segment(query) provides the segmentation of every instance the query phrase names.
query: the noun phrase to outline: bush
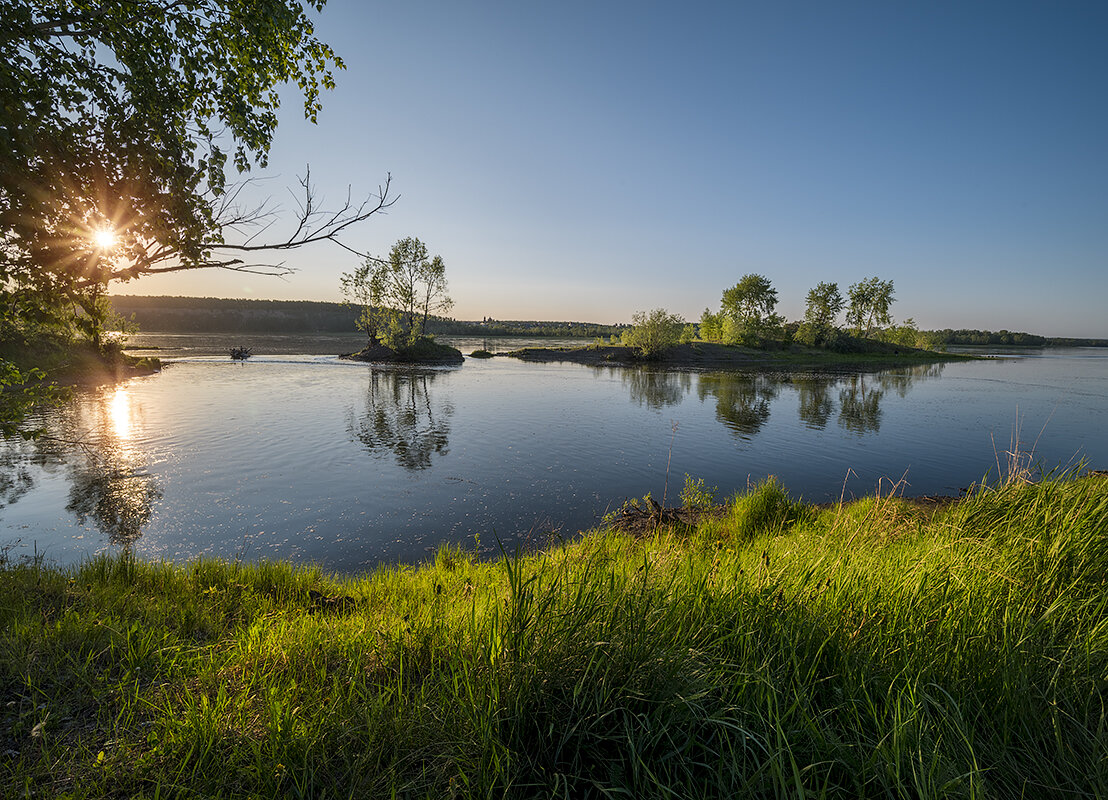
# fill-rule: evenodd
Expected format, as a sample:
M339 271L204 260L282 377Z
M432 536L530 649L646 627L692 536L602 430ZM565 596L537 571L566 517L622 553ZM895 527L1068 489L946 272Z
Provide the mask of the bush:
M837 348L840 341L844 336L841 330L832 325L816 323L806 321L800 324L795 333L794 342L810 347L819 347L833 350Z
M622 339L624 344L638 349L644 358L655 358L668 348L678 344L683 319L679 316L671 314L664 309L658 308L648 312L637 312L632 316L633 328L624 333Z
M681 505L688 508L707 508L715 504L715 499L719 487L705 487L703 479L693 480L692 476L686 473L685 478L685 485L680 495Z

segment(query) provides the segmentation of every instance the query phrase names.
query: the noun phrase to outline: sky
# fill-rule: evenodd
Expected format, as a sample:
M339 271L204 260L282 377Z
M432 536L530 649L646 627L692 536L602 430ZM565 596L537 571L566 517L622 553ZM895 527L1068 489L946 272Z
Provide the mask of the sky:
M284 94L280 123L260 188L291 216L295 206L288 191L307 164L324 207L374 193L390 173L395 204L342 239L355 250L383 255L401 238L415 235L444 260L457 319L524 319L629 322L634 311L663 307L694 321L746 273L763 274L778 291L780 314L801 319L808 290L824 280L846 287L871 275L895 282L894 318L928 328L1009 329L1055 336L1108 336L1108 46L1108 4L1101 2L885 2L579 2L538 3L419 0L393 4L332 0L317 18L316 33L346 61L315 125L306 122L295 92ZM326 242L286 257L295 274L283 279L208 270L145 278L116 289L119 293L340 300L340 275L359 266L356 255Z

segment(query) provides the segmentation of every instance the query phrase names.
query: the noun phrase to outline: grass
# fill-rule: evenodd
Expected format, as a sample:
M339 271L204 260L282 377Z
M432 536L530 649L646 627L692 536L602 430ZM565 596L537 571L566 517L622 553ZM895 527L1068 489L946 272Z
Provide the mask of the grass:
M1108 660L1108 478L1069 476L986 488L938 510L883 496L823 509L797 502L772 480L733 500L726 515L689 530L663 529L646 538L601 530L547 551L483 562L461 549L442 547L432 563L345 578L279 563L248 565L200 560L182 567L104 556L70 570L29 562L3 564L0 596L0 795L7 797L767 797L1099 797L1108 794L1108 739L1104 700Z

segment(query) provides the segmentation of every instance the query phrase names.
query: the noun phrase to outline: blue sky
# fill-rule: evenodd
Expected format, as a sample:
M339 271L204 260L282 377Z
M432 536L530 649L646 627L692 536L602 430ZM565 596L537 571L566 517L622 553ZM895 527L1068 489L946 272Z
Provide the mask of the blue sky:
M632 312L661 306L694 320L745 273L764 273L778 289L782 314L802 317L806 291L821 280L847 285L873 275L896 282L895 319L913 317L921 327L1007 328L1049 335L1108 336L1108 90L1108 5L1101 2L799 2L743 3L560 2L553 4L424 0L387 4L332 0L318 19L317 33L347 61L315 127L289 92L264 184L279 201L307 163L326 205L375 190L389 172L399 202L345 239L354 248L384 255L398 238L416 235L445 260L457 318L629 320ZM338 300L339 274L357 266L357 258L335 246L297 252L286 261L298 271L285 281L209 271L145 279L124 287L130 293Z

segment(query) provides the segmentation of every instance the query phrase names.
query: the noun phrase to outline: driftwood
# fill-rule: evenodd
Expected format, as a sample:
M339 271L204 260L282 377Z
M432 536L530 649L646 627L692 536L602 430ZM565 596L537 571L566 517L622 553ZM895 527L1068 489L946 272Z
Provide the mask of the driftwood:
M230 349L230 356L232 360L238 360L243 361L252 356L252 348L242 347L235 347Z
M615 512L604 519L607 527L640 536L651 534L660 527L678 526L686 528L693 528L703 520L718 516L724 512L727 507L720 505L713 505L701 507L686 506L680 507L664 507L648 495L643 501L633 500L625 503Z

